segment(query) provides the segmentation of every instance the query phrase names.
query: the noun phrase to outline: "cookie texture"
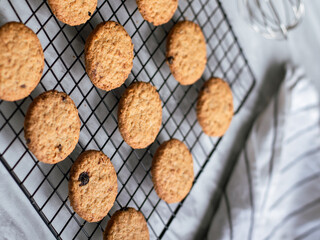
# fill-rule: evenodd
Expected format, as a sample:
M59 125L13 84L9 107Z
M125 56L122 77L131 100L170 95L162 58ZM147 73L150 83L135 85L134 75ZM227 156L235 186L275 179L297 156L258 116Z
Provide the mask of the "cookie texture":
M198 80L202 75L205 69L207 61L206 52L206 44L204 36L201 29L197 24L190 21L181 21L176 24L171 30L168 37L167 42L166 59L172 73L174 77L180 84L184 85L188 85L192 84Z
M99 151L89 150L82 153L73 164L70 171L69 188L69 197L70 203L75 212L82 218L89 222L97 222L104 218L112 207L116 198L118 189L116 172L110 160L106 155Z
M74 26L82 24L89 20L94 12L97 6L97 0L71 0L73 1L67 0L48 0L49 5L54 15L62 22L71 26Z
M232 92L227 82L219 78L212 78L205 82L199 94L196 110L197 112L197 119L205 134L218 137L222 136L228 129L232 119L233 115L233 101Z
M10 22L0 27L0 99L8 101L14 101L22 99L28 96L38 84L41 78L44 66L44 56L40 41L39 40L34 32L23 24L15 22Z
M34 99L34 100L30 105L27 112L24 123L24 130L26 142L29 149L36 157L40 161L45 163L54 164L63 160L73 151L79 139L81 122L79 117L77 108L71 98L66 93L55 91L49 91L43 93Z
M146 221L142 213L138 211L133 208L125 208L115 212L109 221L103 235L104 235L103 239L106 240L149 240L149 233Z
M175 12L178 6L178 0L136 0L138 7L139 11L144 19L149 22L156 26L161 25L166 23L171 19Z
M168 203L174 203L179 202L184 199L191 189L194 177L193 165L193 161L192 156L190 152L184 143L176 139L172 139L165 142L160 145L155 154L152 163L151 173L155 191L160 198Z
M118 108L118 122L119 130L125 142L133 148L138 149L145 148L152 143L153 143L160 129L162 120L162 104L156 88L149 83L143 82L135 82L128 87L121 97Z
M128 77L133 66L133 60L134 56L133 51L133 44L131 38L123 27L118 22L108 21L109 22L100 23L91 33L86 41L85 48L85 59L86 71L93 84L100 89L107 91L120 87Z

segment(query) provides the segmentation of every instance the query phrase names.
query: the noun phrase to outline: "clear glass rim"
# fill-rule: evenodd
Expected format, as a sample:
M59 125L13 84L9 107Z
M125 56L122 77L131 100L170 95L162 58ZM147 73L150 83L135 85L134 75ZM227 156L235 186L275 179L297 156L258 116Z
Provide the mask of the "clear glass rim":
M297 27L301 22L305 13L305 9L304 4L301 0L297 0L295 16L295 21L291 23L288 25L281 25L279 24L277 28L265 27L261 25L265 25L262 23L252 15L250 13L251 9L249 9L249 5L248 0L238 0L238 8L240 12L240 13L246 22L251 26L253 30L260 34L264 37L268 39L282 40L287 38L288 34L289 31ZM265 0L264 1L268 2L271 0ZM287 0L290 1L291 3L291 0ZM258 1L260 0L255 0Z

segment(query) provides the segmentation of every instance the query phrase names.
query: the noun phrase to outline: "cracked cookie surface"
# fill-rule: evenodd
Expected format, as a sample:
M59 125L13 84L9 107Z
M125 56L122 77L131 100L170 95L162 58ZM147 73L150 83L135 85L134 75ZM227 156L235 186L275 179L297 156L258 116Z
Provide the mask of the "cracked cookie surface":
M133 82L126 90L121 97L118 108L118 122L119 130L125 142L133 148L138 149L145 148L152 143L153 143L160 129L162 121L162 104L156 88L149 83L143 82Z
M155 26L161 25L166 23L171 19L175 12L178 6L178 0L136 0L138 7L139 11L144 19L147 21L151 23Z
M191 189L194 177L193 164L193 159L191 154L189 150L184 143L176 139L172 139L161 144L158 148L153 158L151 171L152 179L156 193L160 198L168 203L174 203L179 202L184 199Z
M22 99L28 96L35 88L38 84L41 78L44 66L44 56L41 44L36 34L22 23L14 22L10 22L0 27L0 99L8 101L14 101Z
M40 161L45 163L54 164L63 160L73 151L79 139L81 122L79 117L77 108L71 98L65 93L53 90L45 92L36 97L30 105L27 112L24 123L24 130L26 142L29 149L36 157Z
M134 209L129 207L116 211L108 222L107 226L104 232L104 240L149 240L149 233L146 221L142 213Z
M134 56L133 51L133 44L131 38L123 27L118 22L108 21L109 22L100 23L90 34L85 43L85 59L86 71L90 79L95 86L103 90L108 91L120 87L128 77L132 69Z
M202 75L205 69L207 61L206 50L206 42L204 36L200 27L196 23L189 21L181 21L174 25L174 26L171 30L167 39L167 43L166 56L167 62L174 77L180 84L185 85L189 85L195 83Z
M219 78L212 78L205 82L199 94L196 110L197 114L197 119L205 134L209 136L213 136L218 137L222 136L228 129L232 119L234 110L233 107L233 101L232 92L227 82Z
M82 24L89 20L94 12L97 6L97 0L71 0L73 1L67 0L48 0L49 5L54 15L62 22L71 26L74 26Z

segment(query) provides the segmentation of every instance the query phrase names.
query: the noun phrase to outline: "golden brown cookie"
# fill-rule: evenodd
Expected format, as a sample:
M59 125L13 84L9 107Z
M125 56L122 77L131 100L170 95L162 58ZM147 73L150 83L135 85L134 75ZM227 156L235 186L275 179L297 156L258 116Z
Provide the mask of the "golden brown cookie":
M73 151L79 139L81 124L77 109L73 101L66 93L55 91L47 91L36 97L30 105L27 112L24 123L24 130L26 142L29 149L36 157L40 161L45 163L54 164L63 160Z
M41 78L44 66L44 56L40 41L39 40L34 32L23 24L15 22L10 22L0 27L0 99L8 101L14 101L22 99L28 96L38 84Z
M160 129L162 120L162 106L159 94L154 86L149 83L143 82L135 82L128 87L121 97L118 108L118 122L119 130L125 142L133 148L138 149L145 148L152 143L153 143Z
M117 182L117 176L114 168L110 160L106 155L99 151L91 150L82 153L73 164L70 171L69 188L69 197L70 203L75 212L82 218L89 222L97 222L104 218L112 207L116 198L118 189Z
M104 235L103 239L106 240L149 240L149 233L146 221L142 213L138 211L133 208L125 208L115 212L109 221L103 235Z
M107 91L120 87L125 81L130 73L133 66L133 45L130 37L122 25L116 22L108 21L109 22L100 23L91 33L86 41L85 48L85 55L86 71L93 84L100 89Z
M139 10L143 18L147 21L151 23L156 26L161 25L166 23L171 19L175 12L178 6L178 0L136 0L138 7Z
M203 130L207 135L219 137L223 135L228 129L232 119L233 115L233 101L232 92L227 82L226 82L219 78L212 78L205 82L199 94L197 105L197 115L198 121Z
M190 21L181 21L176 24L171 30L168 37L167 41L167 45L166 56L167 62L173 75L178 82L183 85L188 85L192 84L198 80L202 75L205 69L207 61L206 52L206 44L204 36L201 29L197 24Z
M179 202L184 199L191 189L194 177L193 165L193 161L192 156L190 152L184 143L176 139L172 139L161 144L157 150L153 158L151 171L152 179L154 186L156 192L160 198L168 203L174 203Z
M48 0L49 5L54 15L62 22L71 26L74 26L82 24L89 20L94 12L97 6L97 0L71 0L73 1L67 0Z

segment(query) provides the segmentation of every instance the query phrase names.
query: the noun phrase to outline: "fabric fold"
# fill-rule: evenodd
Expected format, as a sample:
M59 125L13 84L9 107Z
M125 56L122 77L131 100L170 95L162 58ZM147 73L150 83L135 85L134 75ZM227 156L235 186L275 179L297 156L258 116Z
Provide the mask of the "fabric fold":
M285 78L279 89L267 107L255 121L248 138L231 175L218 209L213 219L207 238L212 239L298 239L304 238L313 239L320 235L320 148L319 97L314 87L306 77L303 70L289 65Z

